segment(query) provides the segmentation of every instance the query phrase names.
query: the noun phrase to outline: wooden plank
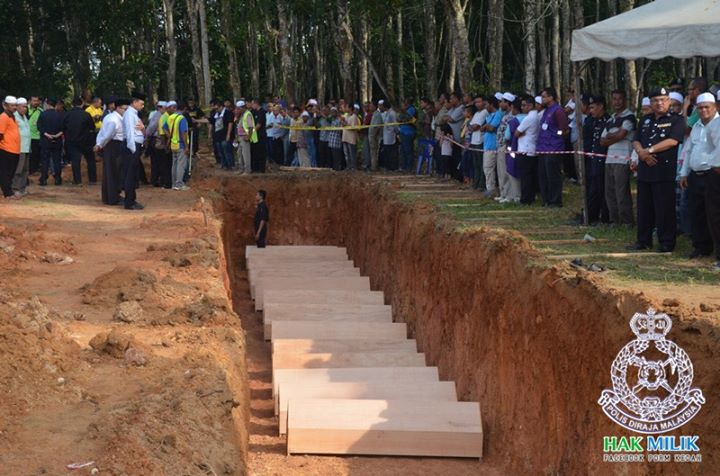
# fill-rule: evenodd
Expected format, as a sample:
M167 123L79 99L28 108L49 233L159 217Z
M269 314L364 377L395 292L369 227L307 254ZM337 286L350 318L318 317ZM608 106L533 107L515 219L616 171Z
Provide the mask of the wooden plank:
M630 258L652 256L674 256L670 253L664 253L643 251L641 252L631 252L605 253L601 252L582 254L558 255L547 255L546 259L570 259L594 257L623 258Z
M289 278L293 277L298 278L306 277L310 278L351 277L360 277L360 268L346 267L334 270L324 269L299 269L280 271L257 270L254 274L253 280L250 282L251 296L254 300L258 283L269 281L273 281L280 278Z
M359 291L371 291L369 277L365 276L359 277L342 277L326 278L318 277L302 278L298 277L292 278L277 278L267 282L257 283L256 287L255 306L256 310L262 310L264 302L264 290L280 290L284 291L293 290L298 290L311 291L318 290Z
M355 267L353 262L349 260L344 260L340 261L301 262L285 263L259 263L251 269L248 269L248 280L252 283L259 272L287 272L301 270L328 270L351 269Z
M335 255L339 255L346 254L346 247L330 246L304 245L278 245L268 246L264 248L258 248L253 245L246 245L245 250L245 256L264 256L282 254L301 254L307 251L325 253Z
M426 365L425 354L414 351L395 350L391 351L315 353L282 352L277 352L272 355L272 364L273 372L277 369L308 368L353 368L390 366L391 367L412 367Z
M330 368L308 369L278 369L273 374L273 397L277 397L278 385L285 382L304 382L308 384L315 382L349 382L380 381L395 382L399 381L424 379L428 381L439 381L439 375L437 367L394 367L364 368Z
M328 305L291 305L266 303L263 312L264 336L265 340L270 340L272 336L272 321L300 321L304 322L311 321L336 322L346 321L355 322L392 322L392 306L380 305L357 305L353 306L341 305L338 310Z
M423 381L400 381L390 384L381 381L365 382L315 382L311 383L295 382L281 383L278 388L279 409L275 412L279 417L279 435L287 434L287 408L289 399L379 399L398 400L402 399L413 400L444 401L453 402L458 400L454 382L431 382Z
M325 339L274 339L271 344L273 353L278 352L289 352L287 351L320 353L329 352L353 352L364 351L362 352L401 350L417 351L417 342L413 339L403 339L383 341L352 339L335 340Z
M311 303L320 304L384 304L384 293L380 291L354 291L332 290L274 290L270 289L265 292L265 300L269 303L280 303L293 304Z
M352 340L363 339L381 341L395 340L407 337L406 323L391 323L339 322L330 323L314 321L308 322L284 321L273 321L272 335L274 339L348 339Z
M284 267L288 269L292 267L299 267L313 265L329 265L341 263L352 262L346 258L334 258L307 256L300 257L288 258L275 257L271 259L251 259L246 262L246 268L249 272L253 272L258 269L273 267Z
M475 402L453 402L398 400L317 399L290 399L288 403L288 453L414 456L459 457L482 458L483 436L479 404Z

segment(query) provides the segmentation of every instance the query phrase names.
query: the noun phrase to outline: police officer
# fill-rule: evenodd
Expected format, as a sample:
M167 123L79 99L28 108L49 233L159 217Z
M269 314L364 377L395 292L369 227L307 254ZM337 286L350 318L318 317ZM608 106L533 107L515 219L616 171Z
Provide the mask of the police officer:
M604 155L585 155L586 189L585 187L588 220L589 224L609 223L609 213L605 199L605 155L608 149L601 144L602 134L609 118L606 112L604 96L592 96L588 99L590 118L587 141L584 145L585 152Z
M677 170L678 145L684 140L685 124L684 116L669 113L669 94L667 88L659 88L651 91L650 98L652 112L644 116L641 120L637 137L633 143L633 147L638 157L637 170L638 175L637 212L637 241L632 245L628 246L628 250L643 250L651 248L653 228L657 229L659 245L657 251L663 253L673 252L676 242L675 185Z

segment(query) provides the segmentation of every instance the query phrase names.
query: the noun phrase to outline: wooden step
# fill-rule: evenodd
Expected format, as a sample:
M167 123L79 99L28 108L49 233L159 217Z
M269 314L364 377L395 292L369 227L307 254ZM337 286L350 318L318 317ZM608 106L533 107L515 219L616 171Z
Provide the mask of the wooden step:
M285 382L296 382L310 384L314 382L352 382L375 381L388 381L392 382L408 380L417 381L439 381L439 375L437 367L390 367L368 368L331 368L309 369L279 369L273 373L273 397L277 397L278 385Z
M332 352L358 352L385 351L400 350L417 351L417 342L413 339L399 339L384 341L349 339L338 340L320 339L274 339L272 342L272 352L286 352L290 351L301 352L313 352L317 353Z
M353 291L331 290L277 290L269 289L265 291L265 301L269 303L288 304L328 304L332 305L349 304L384 304L384 293L381 291Z
M410 367L426 365L425 354L413 351L395 350L397 351L355 352L313 353L283 352L277 352L272 355L272 364L273 372L277 369L308 368L343 368L380 367L384 366L395 367Z
M281 435L286 434L287 426L287 407L289 399L363 399L420 400L457 402L457 396L454 382L402 381L393 382L381 381L373 381L371 382L315 382L309 383L301 382L283 383L279 385L278 390L279 409L276 413L279 417L279 431Z
M309 322L313 321L332 322L392 322L392 307L383 305L363 305L354 307L346 306L340 310L333 310L331 306L318 306L312 307L300 305L296 306L266 304L263 312L264 334L265 340L270 340L272 336L272 323L276 321L288 321ZM279 310L277 306L282 306Z
M258 256L291 255L305 254L308 253L335 255L347 255L346 248L334 246L291 245L280 245L268 246L264 248L258 248L252 245L247 245L245 249L245 257Z
M357 291L370 291L370 284L369 277L336 277L332 278L312 277L280 278L257 283L255 301L256 310L262 310L264 301L264 290L281 290L285 291L292 290L334 290Z
M246 264L248 269L250 270L265 266L272 265L274 266L307 263L307 264L318 263L334 263L350 261L347 256L341 255L327 255L307 253L299 255L255 256L247 257Z
M313 321L308 322L286 321L273 321L272 335L274 339L338 339L387 341L407 337L406 323L346 322L338 322L332 323Z
M482 458L483 438L479 404L475 402L451 402L412 400L306 399L290 399L288 403L288 454L392 455L397 456L469 457Z
M256 290L258 286L268 282L272 282L281 278L312 278L351 277L361 277L359 268L346 268L337 270L320 269L316 270L310 269L301 269L289 271L274 271L270 272L262 270L256 272L253 280L250 284L251 294L251 298L255 300Z

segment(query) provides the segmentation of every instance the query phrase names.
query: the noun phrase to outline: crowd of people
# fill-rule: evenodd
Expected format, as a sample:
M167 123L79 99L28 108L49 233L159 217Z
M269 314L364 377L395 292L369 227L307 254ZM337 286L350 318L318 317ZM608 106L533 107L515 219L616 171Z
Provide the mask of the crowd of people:
M145 96L137 93L130 99L75 99L66 113L62 101L6 97L0 123L0 180L4 197L17 200L27 193L28 175L39 174L39 185L45 186L51 174L60 185L63 164L71 164L73 183L81 184L80 161L85 157L89 184L96 181L96 160L102 159L103 173L102 201L109 205L121 203L129 210L143 209L134 192L141 183L184 191L191 169L189 158L198 151L200 127L206 122L218 168L243 174L265 172L268 161L279 165L355 170L395 170L453 178L469 185L487 198L503 203L532 204L539 198L544 207L562 207L564 183L585 182L585 213L590 224L637 227L637 239L630 250L651 249L656 231L659 252L674 251L678 229L692 237L693 258L715 254L720 262L720 128L715 101L720 95L703 77L692 80L685 95L681 79L652 91L643 100L639 117L629 109L625 91L615 89L609 98L585 93L578 99L570 89L563 107L558 92L550 86L535 96L501 91L491 95L441 94L436 100L408 98L398 103L385 99L357 104L340 99L321 104L315 99L288 105L279 97L213 100L207 118L191 99L183 103L159 101L144 121ZM634 208L630 184L632 175L637 175L637 200ZM150 158L150 179L146 177L143 156Z
M137 200L136 190L142 184L176 190L188 190L186 183L191 172L189 158L198 151L200 125L208 121L192 99L179 104L175 101L158 101L154 110L146 116L144 112L146 97L140 93L133 93L131 98L95 97L86 100L78 96L72 100L70 109L66 111L64 101L32 95L29 101L22 97L6 96L3 102L4 113L0 115L0 184L5 200L19 200L26 195L31 176L37 176L39 186L47 186L51 175L55 185L63 185L62 170L67 165L71 165L73 185L82 185L81 163L84 157L87 173L87 183L92 185L97 183L97 162L102 162L102 202L108 205L122 205L129 210L140 210L144 208ZM150 175L148 179L143 159L150 157Z

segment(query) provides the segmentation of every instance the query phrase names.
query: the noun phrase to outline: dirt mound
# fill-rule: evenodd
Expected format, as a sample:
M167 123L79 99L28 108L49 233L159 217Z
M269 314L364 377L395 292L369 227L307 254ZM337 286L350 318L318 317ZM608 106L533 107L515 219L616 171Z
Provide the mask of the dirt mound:
M199 325L228 323L235 321L223 295L205 293L199 285L185 283L168 274L161 278L155 272L145 269L137 269L127 266L119 266L111 271L99 276L91 283L84 285L80 290L84 303L97 307L113 309L114 318L119 321L155 325L177 324L185 322Z
M39 223L21 224L11 227L0 224L0 268L7 266L15 269L20 263L30 261L37 261L52 264L69 264L73 262L71 256L75 254L74 244L68 239L51 239L46 235L47 225Z
M163 245L153 244L147 247L147 252L155 254L161 254L162 260L168 262L175 267L184 267L193 265L217 268L219 264L217 243L215 239L206 238L190 240L180 244L167 244Z

